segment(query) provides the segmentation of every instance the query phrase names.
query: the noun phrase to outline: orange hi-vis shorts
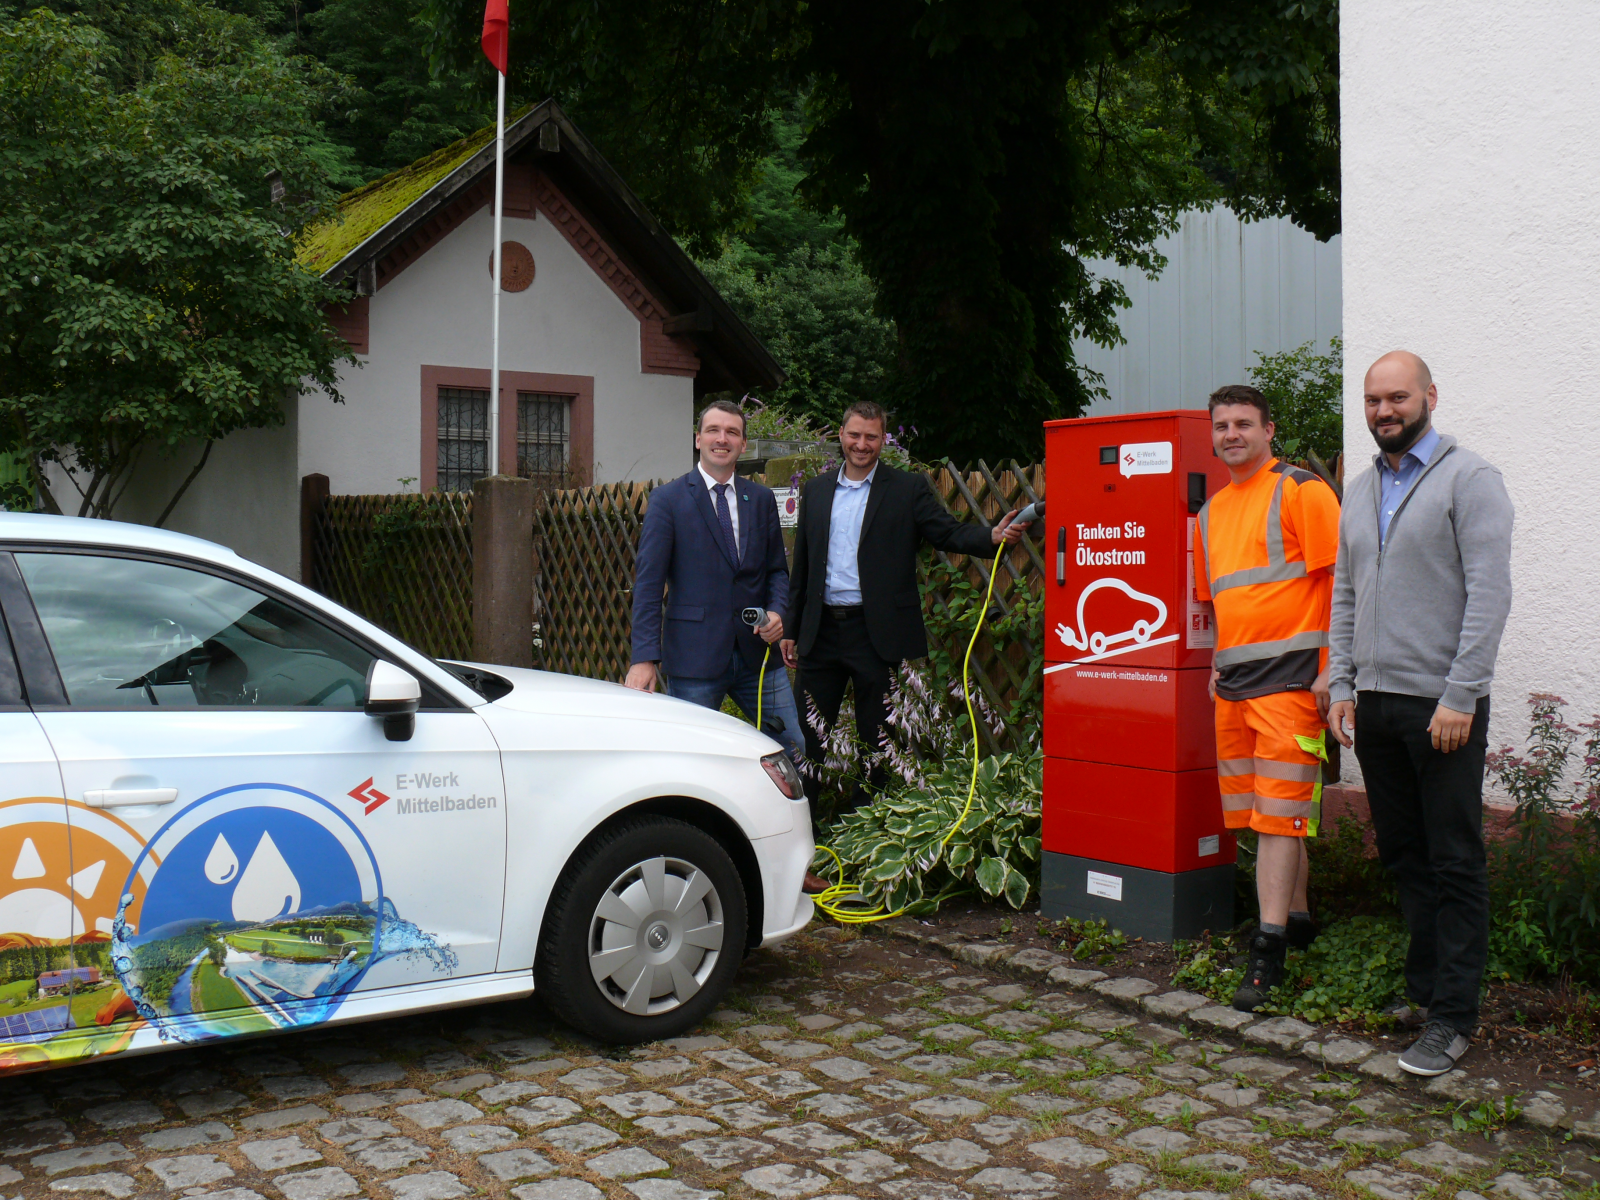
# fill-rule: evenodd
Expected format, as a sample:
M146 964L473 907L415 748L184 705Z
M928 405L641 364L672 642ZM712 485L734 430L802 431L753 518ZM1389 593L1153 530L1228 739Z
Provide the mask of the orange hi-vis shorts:
M1312 694L1302 689L1235 701L1216 698L1216 732L1220 790L1226 828L1288 836L1315 837L1320 823L1321 775L1326 756L1325 729Z

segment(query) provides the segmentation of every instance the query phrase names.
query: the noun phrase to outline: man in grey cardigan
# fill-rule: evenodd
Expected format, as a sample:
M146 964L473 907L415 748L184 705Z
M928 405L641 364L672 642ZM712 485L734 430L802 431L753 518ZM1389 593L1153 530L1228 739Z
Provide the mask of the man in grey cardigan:
M1365 416L1380 450L1371 469L1345 485L1330 626L1329 723L1342 745L1353 746L1363 772L1380 858L1395 880L1411 939L1405 969L1407 995L1389 1013L1422 1033L1400 1057L1401 1068L1424 1077L1447 1073L1466 1050L1478 1021L1478 1002L1488 944L1488 887L1482 831L1482 793L1493 668L1511 602L1510 557L1513 509L1498 470L1430 424L1438 395L1425 362L1412 353L1397 350L1376 360L1364 379Z

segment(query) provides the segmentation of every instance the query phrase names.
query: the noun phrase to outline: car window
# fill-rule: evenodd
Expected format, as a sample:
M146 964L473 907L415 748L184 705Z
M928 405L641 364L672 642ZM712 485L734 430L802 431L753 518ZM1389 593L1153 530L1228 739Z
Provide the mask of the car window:
M100 555L19 553L15 555L52 649L71 705L92 707L309 706L348 708L362 706L371 654L341 635L269 596L215 575L167 564Z

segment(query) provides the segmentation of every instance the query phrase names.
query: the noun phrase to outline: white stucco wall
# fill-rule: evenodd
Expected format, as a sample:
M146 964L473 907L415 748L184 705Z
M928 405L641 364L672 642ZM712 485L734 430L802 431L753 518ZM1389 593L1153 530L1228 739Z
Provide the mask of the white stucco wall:
M491 291L488 272L493 220L487 208L476 212L371 297L369 354L342 378L343 405L310 398L302 402L300 429L301 473L327 473L333 493L387 493L401 490L400 479L420 477L420 366L489 367ZM593 376L594 380L594 482L676 476L692 466L693 379L640 372L639 321L547 219L505 219L502 238L526 245L535 259L535 281L526 291L501 297L501 370Z
M1074 343L1077 361L1103 374L1108 397L1095 401L1087 412L1096 416L1204 406L1207 395L1221 385L1248 381L1247 370L1258 362L1257 354L1290 350L1312 340L1320 353L1341 330L1340 238L1324 243L1284 218L1244 224L1226 208L1185 212L1178 231L1159 240L1156 247L1169 261L1159 278L1150 281L1141 271L1098 260L1089 266L1096 275L1121 281L1132 304L1117 318L1126 343L1109 349L1081 339Z
M224 544L253 561L297 578L299 570L299 482L297 438L298 407L291 399L285 406L285 423L279 427L242 430L216 443L201 471L165 523L166 528ZM153 525L198 460L202 447L196 442L165 456L152 448L145 450L115 512L116 520ZM76 515L79 496L59 467L47 474L54 495L66 514Z
M1346 0L1341 9L1346 449L1353 467L1375 451L1362 414L1362 380L1370 361L1394 347L1415 350L1430 364L1440 394L1435 424L1500 467L1517 510L1513 557L1514 602L1497 669L1491 746L1524 741L1526 694L1551 691L1570 701L1569 719L1600 711L1600 550L1593 470L1600 457L1600 130L1600 7L1588 0L1514 6L1483 0L1444 5L1413 0Z

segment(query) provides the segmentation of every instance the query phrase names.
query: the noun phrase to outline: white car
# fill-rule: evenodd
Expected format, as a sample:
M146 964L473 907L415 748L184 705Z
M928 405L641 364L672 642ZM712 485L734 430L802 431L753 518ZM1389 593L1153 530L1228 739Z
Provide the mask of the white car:
M746 950L791 936L813 915L800 884L813 854L809 811L795 769L775 742L725 714L607 683L527 670L436 662L316 593L211 543L139 525L0 513L0 1073L103 1056L539 993L568 1022L608 1042L638 1042L676 1034L700 1021L720 999Z

